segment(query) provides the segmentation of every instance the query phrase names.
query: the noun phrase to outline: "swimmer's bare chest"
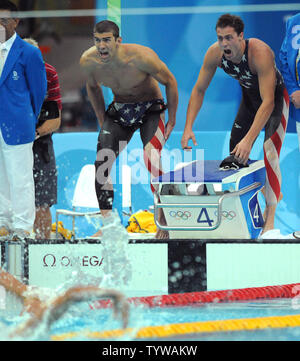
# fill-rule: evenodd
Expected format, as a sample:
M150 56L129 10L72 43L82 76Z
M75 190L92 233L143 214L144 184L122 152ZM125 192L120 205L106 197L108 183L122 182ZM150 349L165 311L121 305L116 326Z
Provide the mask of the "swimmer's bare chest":
M138 102L150 100L161 97L161 93L157 81L151 76L129 65L118 69L98 69L96 73L96 80L99 84L110 88L114 95L115 101L124 102Z

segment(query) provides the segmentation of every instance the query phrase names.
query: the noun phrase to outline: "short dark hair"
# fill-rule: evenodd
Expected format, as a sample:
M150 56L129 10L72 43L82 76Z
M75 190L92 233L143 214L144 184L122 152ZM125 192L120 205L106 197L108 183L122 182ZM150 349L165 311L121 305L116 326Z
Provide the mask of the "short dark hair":
M18 10L18 9L15 3L12 2L8 0L0 0L0 9L3 10L10 10L12 12L17 12Z
M108 20L104 20L97 23L94 28L94 32L97 33L112 32L112 33L116 40L120 35L119 32L119 28L117 24L112 21Z
M228 14L224 14L221 16L219 18L216 25L216 29L219 28L224 28L228 26L232 27L238 35L242 32L244 31L244 23L242 19L238 16L229 14L227 13Z

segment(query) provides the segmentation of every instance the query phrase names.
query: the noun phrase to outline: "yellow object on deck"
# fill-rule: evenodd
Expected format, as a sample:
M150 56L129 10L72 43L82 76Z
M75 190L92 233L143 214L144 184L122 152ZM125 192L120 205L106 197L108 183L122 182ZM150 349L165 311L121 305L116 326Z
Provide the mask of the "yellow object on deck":
M73 232L69 230L64 228L63 223L64 222L60 221L58 223L58 232L63 238L64 239L69 240L74 236ZM53 223L52 226L52 232L56 232L56 223Z
M134 214L130 217L128 222L127 231L130 233L155 233L157 229L154 219L154 215L150 212L145 210L146 211L140 211Z

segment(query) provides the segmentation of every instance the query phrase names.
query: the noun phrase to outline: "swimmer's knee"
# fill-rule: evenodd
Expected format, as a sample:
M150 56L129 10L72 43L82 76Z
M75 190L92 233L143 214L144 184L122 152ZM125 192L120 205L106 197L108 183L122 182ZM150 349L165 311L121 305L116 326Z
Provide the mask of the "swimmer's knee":
M108 181L112 165L107 163L106 162L101 160L101 161L96 160L95 163L95 180L96 184L103 185L105 185Z
M113 190L103 190L101 185L100 187L100 185L96 183L96 191L99 207L99 209L104 210L112 210L112 206L114 197L114 193Z
M101 169L102 165L103 165L103 161L95 161L95 167L96 171L95 180L95 188L98 201L99 207L102 210L111 210L112 208L113 201L114 197L114 192L111 185L108 180L109 180L109 170L111 169L105 168Z

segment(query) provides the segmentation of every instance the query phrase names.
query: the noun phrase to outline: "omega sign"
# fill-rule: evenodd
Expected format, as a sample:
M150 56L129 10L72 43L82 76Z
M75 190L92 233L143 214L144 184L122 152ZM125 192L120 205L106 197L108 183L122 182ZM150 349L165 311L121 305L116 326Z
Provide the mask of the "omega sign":
M59 266L66 267L71 267L75 265L75 264L84 267L99 267L102 265L103 261L103 256L102 258L95 256L85 256L77 257L61 256L57 257L53 254L49 253L43 256L43 266L46 267L55 267Z

